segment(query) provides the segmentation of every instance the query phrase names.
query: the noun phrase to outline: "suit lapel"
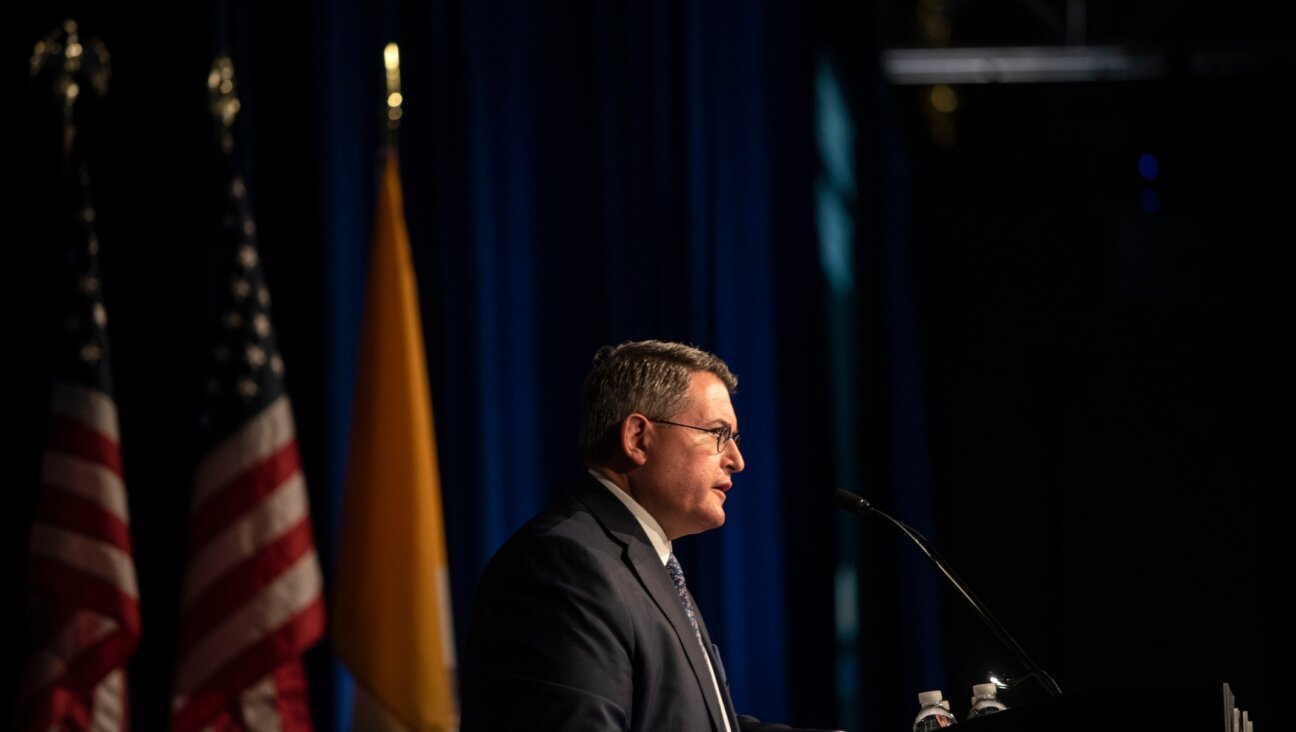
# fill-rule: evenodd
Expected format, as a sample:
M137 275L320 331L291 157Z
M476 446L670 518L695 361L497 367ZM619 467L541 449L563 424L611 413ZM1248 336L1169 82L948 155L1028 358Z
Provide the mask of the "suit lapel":
M624 546L624 559L672 627L690 664L711 718L714 730L724 730L724 715L735 721L726 685L721 685L721 691L730 709L725 709L718 705L707 664L707 659L697 641L690 623L672 583L659 557L634 515L598 481L591 477L572 494L586 506L612 537ZM705 644L711 643L699 613L698 620Z

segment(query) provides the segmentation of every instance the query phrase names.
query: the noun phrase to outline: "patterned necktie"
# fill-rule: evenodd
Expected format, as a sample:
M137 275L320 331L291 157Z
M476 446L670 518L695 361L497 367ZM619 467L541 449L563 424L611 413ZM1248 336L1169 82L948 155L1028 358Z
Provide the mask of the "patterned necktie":
M682 569L673 552L669 557L665 566L677 592L678 597L683 607L700 646L705 654L706 648L701 635L693 602L691 595L686 585Z

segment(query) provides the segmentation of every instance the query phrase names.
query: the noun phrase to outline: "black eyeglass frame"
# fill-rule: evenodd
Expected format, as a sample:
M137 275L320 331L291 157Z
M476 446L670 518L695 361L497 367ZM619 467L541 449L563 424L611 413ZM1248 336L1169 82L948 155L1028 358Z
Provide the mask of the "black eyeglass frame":
M727 425L720 427L710 428L659 419L650 419L650 422L687 428L709 433L715 436L717 441L717 454L722 454L731 440L740 449L740 435L732 431L731 427Z

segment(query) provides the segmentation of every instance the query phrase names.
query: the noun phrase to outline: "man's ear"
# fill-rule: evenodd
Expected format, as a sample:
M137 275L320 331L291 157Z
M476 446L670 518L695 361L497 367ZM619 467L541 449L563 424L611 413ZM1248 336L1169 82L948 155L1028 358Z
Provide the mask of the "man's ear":
M643 414L633 413L622 421L620 428L620 446L623 454L637 466L643 466L647 460L647 454L649 426L649 421Z

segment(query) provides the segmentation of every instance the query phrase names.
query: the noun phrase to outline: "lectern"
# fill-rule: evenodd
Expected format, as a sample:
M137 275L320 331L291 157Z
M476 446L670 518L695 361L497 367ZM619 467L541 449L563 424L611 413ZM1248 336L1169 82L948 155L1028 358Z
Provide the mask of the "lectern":
M1233 709L1236 703L1228 683L1190 688L1096 688L1072 690L1044 700L1015 707L984 717L960 722L955 729L963 732L1233 732Z

